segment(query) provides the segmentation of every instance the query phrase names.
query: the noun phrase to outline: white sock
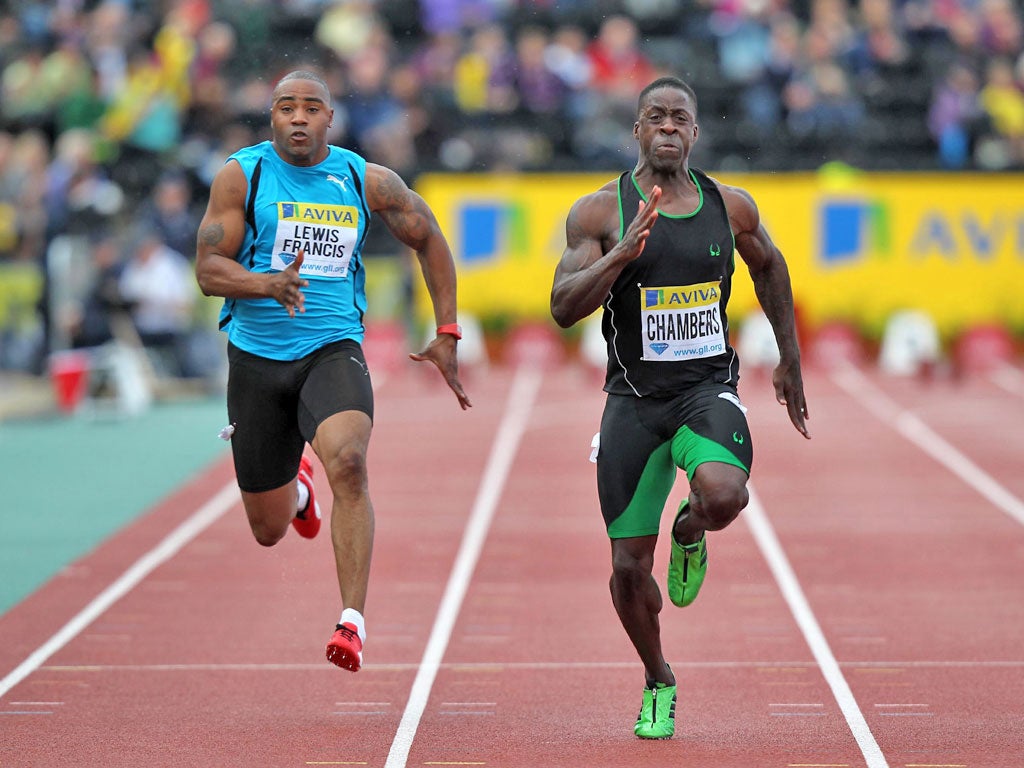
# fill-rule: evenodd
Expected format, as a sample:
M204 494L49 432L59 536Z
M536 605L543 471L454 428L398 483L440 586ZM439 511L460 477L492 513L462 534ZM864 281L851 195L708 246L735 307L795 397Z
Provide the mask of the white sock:
M340 619L338 623L341 624L349 623L355 626L360 640L365 643L366 636L365 625L365 621L363 616L358 610L347 608L342 611Z
M309 502L309 490L305 483L301 481L297 481L297 505L296 512L301 512L305 509Z

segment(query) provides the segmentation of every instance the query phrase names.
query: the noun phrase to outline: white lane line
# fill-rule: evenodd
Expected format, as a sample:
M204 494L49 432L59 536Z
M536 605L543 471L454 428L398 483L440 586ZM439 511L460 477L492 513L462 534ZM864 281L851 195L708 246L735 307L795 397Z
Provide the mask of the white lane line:
M434 681L444 656L456 620L489 529L496 508L530 416L543 376L539 368L527 365L518 367L507 399L503 418L493 443L490 456L422 659L411 689L408 701L387 758L384 768L404 768Z
M888 764L871 732L834 655L820 627L759 499L751 486L749 503L742 516L746 521L808 645L832 692L865 759L868 768L888 768Z
M845 366L832 373L833 381L880 420L890 425L899 433L945 467L1020 524L1024 526L1024 502L1008 491L993 478L911 412L903 409L865 376L853 366Z
M173 556L217 519L228 509L240 502L237 484L233 479L210 500L168 535L156 546L137 561L115 581L106 588L56 633L0 681L0 698L4 695L85 629L117 601L129 592L158 567Z

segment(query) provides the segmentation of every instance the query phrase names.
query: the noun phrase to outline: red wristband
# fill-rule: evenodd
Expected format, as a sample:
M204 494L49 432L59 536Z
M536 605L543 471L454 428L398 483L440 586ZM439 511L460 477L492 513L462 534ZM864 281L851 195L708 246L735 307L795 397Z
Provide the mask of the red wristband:
M453 336L459 341L462 337L462 330L460 325L456 323L443 324L437 328L437 335L447 334Z

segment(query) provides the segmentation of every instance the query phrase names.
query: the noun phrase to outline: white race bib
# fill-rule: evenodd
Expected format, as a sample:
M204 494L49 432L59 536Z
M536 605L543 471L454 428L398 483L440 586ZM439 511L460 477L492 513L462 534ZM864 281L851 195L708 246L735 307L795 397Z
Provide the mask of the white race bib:
M710 357L722 354L726 347L719 306L721 280L686 286L650 287L640 286L642 353L643 361L667 362Z
M351 206L315 204L292 202L278 202L278 221L271 267L276 270L283 270L294 261L299 251L304 250L304 261L299 271L300 275L334 278L346 278L358 231L358 210Z

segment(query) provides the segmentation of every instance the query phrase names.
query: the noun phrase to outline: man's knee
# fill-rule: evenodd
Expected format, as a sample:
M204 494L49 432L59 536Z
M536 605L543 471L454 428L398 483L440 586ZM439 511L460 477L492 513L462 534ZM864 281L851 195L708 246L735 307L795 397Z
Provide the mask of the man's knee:
M296 501L294 485L287 485L281 488L270 491L255 493L242 492L243 503L250 528L254 538L261 546L270 547L282 539L287 532L290 521L290 513L294 512Z
M653 565L653 557L644 554L639 556L627 550L620 549L613 552L612 563L612 579L614 583L628 590L636 590L646 583L652 573Z
M702 490L698 497L699 503L699 513L704 522L705 530L720 530L728 526L739 514L749 501L749 493L745 485L729 484L721 484Z
M255 539L261 546L268 547L273 546L282 539L288 528L281 529L280 527L268 525L260 521L250 521L251 530Z
M356 448L343 448L324 465L332 488L344 488L353 493L364 491L367 485L367 465L365 453Z

